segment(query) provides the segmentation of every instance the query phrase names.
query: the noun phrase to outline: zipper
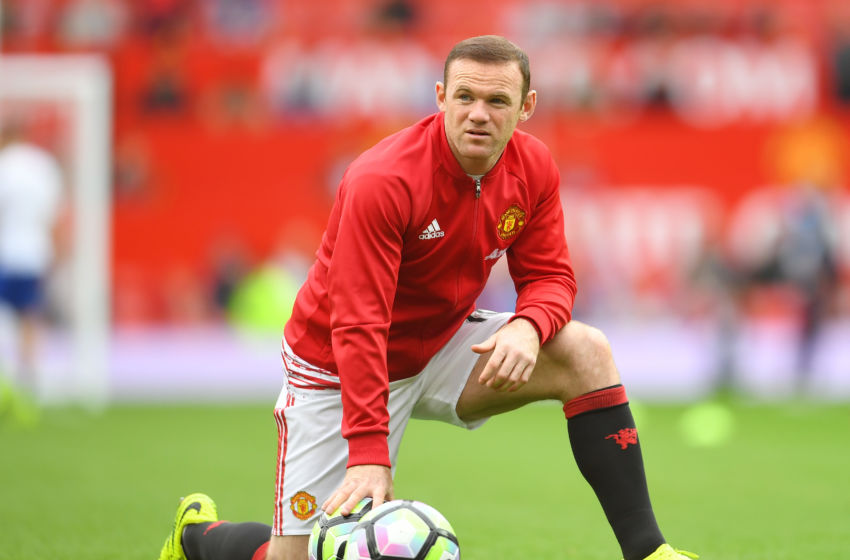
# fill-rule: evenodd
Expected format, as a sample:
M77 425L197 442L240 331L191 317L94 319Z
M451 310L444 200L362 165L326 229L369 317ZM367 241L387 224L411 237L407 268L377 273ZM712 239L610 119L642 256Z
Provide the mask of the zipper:
M472 245L473 250L476 245L477 233L479 217L479 212L482 178L480 177L475 179L475 196L473 216Z
M474 252L477 241L477 234L479 218L479 211L481 191L481 177L475 179L475 197L473 213L473 222L472 235L470 247L470 250Z
M471 252L474 248L476 243L478 225L479 205L481 193L481 178L475 178L475 198L473 210L472 229L472 235L467 250ZM459 266L456 281L454 303L457 305L459 298L462 273L462 267Z

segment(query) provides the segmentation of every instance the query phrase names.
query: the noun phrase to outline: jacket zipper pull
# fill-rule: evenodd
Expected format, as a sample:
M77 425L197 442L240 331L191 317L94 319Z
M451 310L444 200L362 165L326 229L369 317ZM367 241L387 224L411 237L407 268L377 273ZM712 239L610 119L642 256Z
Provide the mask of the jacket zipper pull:
M481 192L481 178L476 178L475 181L475 197L476 199L480 198Z

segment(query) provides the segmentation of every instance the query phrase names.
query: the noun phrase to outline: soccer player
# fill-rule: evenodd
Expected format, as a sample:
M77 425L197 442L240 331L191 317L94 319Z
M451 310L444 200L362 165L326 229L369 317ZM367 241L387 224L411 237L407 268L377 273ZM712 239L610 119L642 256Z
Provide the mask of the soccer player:
M11 310L16 330L18 360L1 365L13 369L12 384L0 383L0 409L9 405L15 418L26 423L35 420L37 413L31 401L37 394L37 355L44 295L44 282L53 264L55 230L62 197L62 174L60 165L54 156L42 148L26 140L22 123L10 120L0 128L0 303Z
M442 420L471 430L488 418L546 398L563 402L571 448L580 470L596 493L626 560L678 560L686 558L667 544L658 527L650 503L637 431L607 340L599 330L570 319L576 286L565 238L559 174L549 150L537 139L515 128L533 114L538 96L531 88L527 54L502 37L484 36L461 41L449 54L435 95L439 112L379 142L353 162L342 179L328 225L309 276L298 295L282 341L285 381L274 411L280 433L274 525L219 523L213 501L201 493L183 499L160 559L202 560L237 559L305 560L309 533L320 510L347 513L363 498L372 497L376 506L394 497L392 473L405 425L411 417ZM518 294L515 311L506 314L476 310L476 301L496 260L505 257Z

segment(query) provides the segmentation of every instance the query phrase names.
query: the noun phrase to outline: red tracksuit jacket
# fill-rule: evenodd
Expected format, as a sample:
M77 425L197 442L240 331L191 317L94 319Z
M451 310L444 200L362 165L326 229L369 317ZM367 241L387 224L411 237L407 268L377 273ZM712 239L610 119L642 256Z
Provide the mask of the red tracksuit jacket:
M548 149L535 137L516 130L498 163L478 181L465 174L450 150L445 134L443 113L437 113L381 141L353 162L344 175L315 262L298 295L283 336L301 359L339 375L343 408L342 434L349 443L349 464L388 464L388 381L415 376L456 331L473 310L494 263L505 253L518 296L515 315L530 320L544 343L569 321L576 288L565 237L557 168Z

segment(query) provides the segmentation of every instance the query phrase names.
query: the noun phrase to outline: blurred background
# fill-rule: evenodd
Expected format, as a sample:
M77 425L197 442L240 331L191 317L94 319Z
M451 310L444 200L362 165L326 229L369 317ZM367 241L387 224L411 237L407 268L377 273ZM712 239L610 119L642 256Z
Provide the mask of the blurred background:
M37 353L35 391L44 402L273 399L280 387L279 340L291 303L317 248L338 180L349 162L376 141L434 111L434 87L449 49L466 36L494 33L507 36L529 52L539 109L523 128L548 143L560 168L567 234L580 287L574 317L606 330L631 395L645 399L690 401L728 391L760 399L809 398L850 401L850 4L844 0L582 1L504 0L1 0L0 5L0 121L22 127L27 140L53 153L63 171L64 194L54 222L55 257L47 275L46 318ZM0 320L0 367L11 378L22 367L14 314L5 309ZM515 299L503 261L479 303L482 308L511 309Z

